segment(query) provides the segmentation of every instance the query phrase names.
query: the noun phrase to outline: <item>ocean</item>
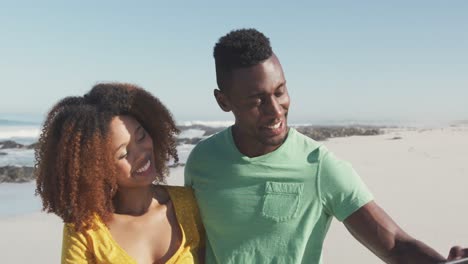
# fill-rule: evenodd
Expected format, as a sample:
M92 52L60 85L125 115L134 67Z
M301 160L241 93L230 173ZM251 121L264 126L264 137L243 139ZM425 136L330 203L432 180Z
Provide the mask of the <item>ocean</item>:
M39 122L28 122L16 121L0 119L0 142L9 140L16 142L23 145L29 145L36 142L40 134L40 126ZM33 166L34 162L34 153L32 149L2 149L2 144L0 143L0 167L9 165L20 166Z
M0 142L10 140L26 146L37 142L40 132L40 124L35 125L31 124L19 125L15 122L0 120ZM0 143L0 153L4 153L0 157L0 167L9 165L18 166L34 166L34 151L31 149L2 149L2 143ZM202 125L200 126L213 127L226 126L232 123L228 121L224 122L196 122L183 122L181 125L189 128L181 131L177 138L184 139L203 138L205 131L197 128L190 128L191 126ZM177 147L179 154L180 163L185 163L189 153L194 146L190 144L182 144Z

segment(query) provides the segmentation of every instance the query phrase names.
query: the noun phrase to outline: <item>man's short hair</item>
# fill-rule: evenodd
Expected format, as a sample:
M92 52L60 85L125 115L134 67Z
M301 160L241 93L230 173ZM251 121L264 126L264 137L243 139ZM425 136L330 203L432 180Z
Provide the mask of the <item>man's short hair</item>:
M262 33L255 29L238 29L230 32L219 39L214 48L214 53L217 82L219 89L223 90L223 80L232 70L256 65L271 57L273 54L269 39Z

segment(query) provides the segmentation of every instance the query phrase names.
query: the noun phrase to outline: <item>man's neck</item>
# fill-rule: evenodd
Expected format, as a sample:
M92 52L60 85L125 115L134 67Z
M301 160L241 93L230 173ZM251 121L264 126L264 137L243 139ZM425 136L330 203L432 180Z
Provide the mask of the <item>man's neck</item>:
M231 128L233 140L235 145L240 153L250 158L262 156L272 152L279 148L287 140L287 135L281 144L277 145L271 145L265 144L257 140L245 140L246 136L242 135L242 132L234 124ZM289 133L289 126L287 130Z

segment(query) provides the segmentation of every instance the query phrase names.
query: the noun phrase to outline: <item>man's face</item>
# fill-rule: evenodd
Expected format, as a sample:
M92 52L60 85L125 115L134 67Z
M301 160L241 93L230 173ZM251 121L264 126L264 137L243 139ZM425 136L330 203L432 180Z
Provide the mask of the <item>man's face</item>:
M222 109L226 111L232 111L235 117L235 124L233 128L234 139L240 151L249 156L256 156L268 153L279 147L284 141L288 132L287 121L287 117L290 101L282 68L280 62L274 54L270 58L259 64L251 67L238 69L234 70L227 81L224 90L215 92L215 96Z

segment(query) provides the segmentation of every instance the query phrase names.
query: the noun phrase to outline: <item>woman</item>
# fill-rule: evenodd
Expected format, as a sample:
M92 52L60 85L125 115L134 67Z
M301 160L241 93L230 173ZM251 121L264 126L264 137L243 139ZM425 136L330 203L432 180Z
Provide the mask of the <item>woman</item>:
M167 163L171 160L178 161L175 136L178 132L170 113L160 101L139 87L129 84L110 83L97 85L82 97L67 97L55 105L47 116L36 152L36 162L37 192L42 199L44 211L57 214L65 222L63 236L62 263L200 263L204 253L203 229L196 204L191 189L158 185L153 183L163 183L168 172Z

